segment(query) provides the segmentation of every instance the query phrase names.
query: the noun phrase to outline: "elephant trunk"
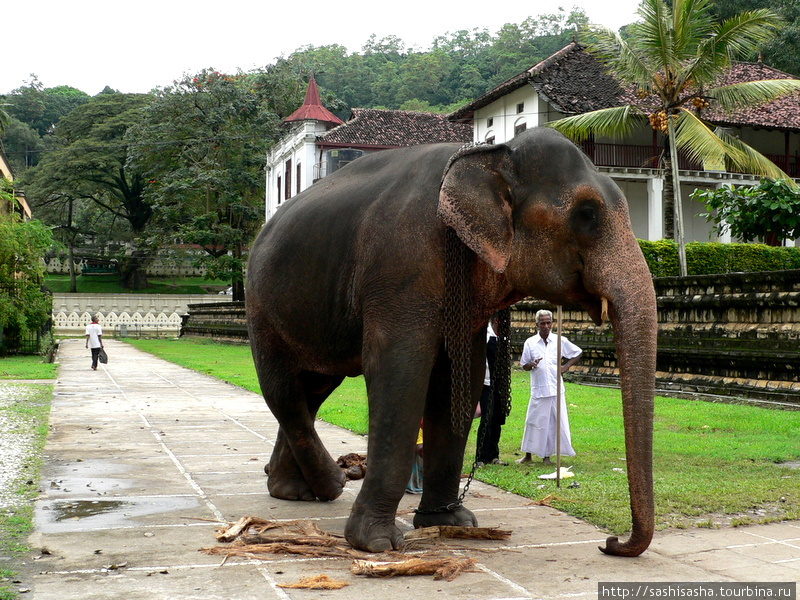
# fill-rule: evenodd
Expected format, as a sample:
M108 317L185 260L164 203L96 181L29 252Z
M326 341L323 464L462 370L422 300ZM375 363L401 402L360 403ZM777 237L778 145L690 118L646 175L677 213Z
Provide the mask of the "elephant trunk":
M610 296L609 315L612 323L620 373L626 448L627 469L632 517L632 531L629 539L621 543L617 537L608 537L605 548L600 548L604 553L622 556L637 556L647 549L653 536L655 519L653 481L653 424L657 337L658 327L656 301L650 273L643 258L630 262L625 280Z

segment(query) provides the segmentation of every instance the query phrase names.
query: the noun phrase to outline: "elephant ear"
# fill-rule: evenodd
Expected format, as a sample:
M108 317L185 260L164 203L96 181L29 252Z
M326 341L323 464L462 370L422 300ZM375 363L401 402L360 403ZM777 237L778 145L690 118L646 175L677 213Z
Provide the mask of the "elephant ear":
M502 273L506 268L509 260L514 233L512 215L512 182L514 169L510 149L504 145L484 145L463 147L450 160L445 170L439 194L438 216L448 226L454 229L461 241L497 272Z

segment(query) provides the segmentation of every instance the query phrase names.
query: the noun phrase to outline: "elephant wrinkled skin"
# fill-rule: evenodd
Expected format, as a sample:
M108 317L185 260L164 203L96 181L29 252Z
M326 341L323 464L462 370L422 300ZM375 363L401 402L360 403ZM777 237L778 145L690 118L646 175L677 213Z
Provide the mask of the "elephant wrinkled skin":
M602 303L607 300L619 358L633 531L626 542L610 537L603 552L634 557L647 549L653 534L652 428L656 341L656 306L651 277L631 228L627 203L619 187L597 170L575 145L551 129L537 128L521 133L507 144L464 148L448 143L382 151L357 160L285 203L265 226L251 249L246 293L249 336L264 398L281 426L269 466L268 489L273 496L286 499L333 500L343 492L344 476L315 433L314 419L320 405L345 377L364 374L369 398L369 469L344 531L353 547L376 552L400 547L403 538L395 523L395 512L411 472L418 426L424 415L425 484L415 525L477 525L474 515L456 502L467 431L452 425L450 361L444 349L445 251L446 227L451 227L473 254L468 275L472 303L467 321L472 396L477 404L485 366L485 326L491 314L529 295L558 304L581 305L599 323Z

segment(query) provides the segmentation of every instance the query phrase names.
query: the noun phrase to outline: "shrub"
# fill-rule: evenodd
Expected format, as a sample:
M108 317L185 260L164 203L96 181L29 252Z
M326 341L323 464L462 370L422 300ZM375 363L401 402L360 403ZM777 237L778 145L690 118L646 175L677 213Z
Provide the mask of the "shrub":
M775 247L762 244L728 244L713 242L691 242L686 245L688 275L698 275L737 272L772 271L780 270L800 269L800 247ZM653 277L679 276L677 252L677 244L671 240L648 241L638 240Z
M714 222L716 231L721 234L729 230L733 236L745 242L759 240L767 242L774 246L782 240L796 238L800 233L800 190L785 180L764 179L757 187L728 185L712 190L699 189L692 193L692 199L704 203L710 212L700 214L709 222Z

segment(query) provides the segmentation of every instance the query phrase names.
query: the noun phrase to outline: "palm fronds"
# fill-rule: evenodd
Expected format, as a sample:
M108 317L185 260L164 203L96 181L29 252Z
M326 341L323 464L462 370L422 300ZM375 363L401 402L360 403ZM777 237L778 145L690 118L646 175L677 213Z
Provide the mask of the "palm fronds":
M637 107L629 105L619 107L597 110L565 118L548 123L549 126L559 131L574 141L583 141L593 136L624 137L632 132L635 126L645 121L645 116Z
M718 103L720 108L726 111L730 111L749 106L759 105L773 100L783 95L795 92L800 92L800 80L792 79L774 79L745 82L714 88L707 93Z

